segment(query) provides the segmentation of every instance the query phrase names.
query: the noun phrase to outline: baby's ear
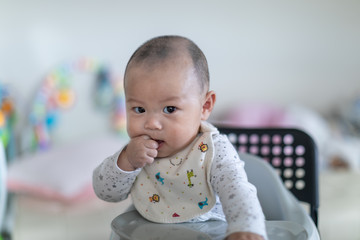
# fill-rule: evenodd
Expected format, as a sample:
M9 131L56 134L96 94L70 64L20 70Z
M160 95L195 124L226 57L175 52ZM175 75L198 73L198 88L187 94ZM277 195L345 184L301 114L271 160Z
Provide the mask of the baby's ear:
M210 91L206 94L204 102L202 107L201 120L207 120L211 113L213 109L214 105L216 101L216 95L214 91Z

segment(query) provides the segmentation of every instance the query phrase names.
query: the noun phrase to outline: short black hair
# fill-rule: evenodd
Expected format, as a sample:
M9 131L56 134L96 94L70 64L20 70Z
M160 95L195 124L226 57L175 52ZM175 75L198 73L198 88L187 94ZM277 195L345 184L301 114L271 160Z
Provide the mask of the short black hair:
M176 56L180 53L185 50L189 55L192 60L195 71L197 75L200 86L204 90L208 91L209 87L209 75L208 64L206 58L204 54L201 50L194 42L187 38L181 36L171 35L166 35L153 38L147 41L138 48L133 54L130 58L127 64L125 71L125 77L130 65L145 62L145 61L150 64L154 63L154 64L168 59L172 57Z

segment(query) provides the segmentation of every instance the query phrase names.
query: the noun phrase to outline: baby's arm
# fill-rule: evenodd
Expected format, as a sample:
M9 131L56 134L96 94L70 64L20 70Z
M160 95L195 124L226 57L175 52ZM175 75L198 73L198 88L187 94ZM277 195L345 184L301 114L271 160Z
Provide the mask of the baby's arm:
M220 135L214 139L215 141L215 155L211 171L211 183L215 191L219 196L227 222L228 222L227 239L266 239L265 220L257 195L256 188L248 182L244 167L244 162L240 160L236 151L226 137Z
M158 145L156 141L152 140L147 136L139 136L130 140L128 144L123 150L118 152L104 160L102 164L95 169L93 173L93 187L96 194L100 199L113 202L121 201L127 198L133 184L142 167L153 162L157 154L157 149Z
M94 170L93 175L93 187L96 194L99 198L106 201L115 202L121 201L127 198L130 192L132 185L141 169L134 171L124 171L117 166L118 157L122 151L120 151L107 158Z
M260 235L254 233L248 232L236 232L231 234L225 239L228 240L264 240L264 238Z

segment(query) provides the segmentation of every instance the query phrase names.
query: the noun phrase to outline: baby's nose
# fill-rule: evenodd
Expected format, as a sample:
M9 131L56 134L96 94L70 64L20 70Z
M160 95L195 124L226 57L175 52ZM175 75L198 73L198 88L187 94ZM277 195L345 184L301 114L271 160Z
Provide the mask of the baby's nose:
M162 129L162 126L160 120L155 116L149 116L146 121L145 124L145 128L151 130L158 130Z

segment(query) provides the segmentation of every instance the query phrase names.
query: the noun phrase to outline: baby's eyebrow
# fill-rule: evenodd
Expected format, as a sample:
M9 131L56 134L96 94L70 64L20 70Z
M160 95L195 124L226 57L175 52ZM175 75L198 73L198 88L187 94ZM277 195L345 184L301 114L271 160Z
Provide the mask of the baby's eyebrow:
M137 103L142 104L143 102L137 99L133 98L130 98L125 100L127 101L125 102L130 103Z
M182 98L178 96L172 96L162 99L163 102L175 101L178 102L182 100Z

